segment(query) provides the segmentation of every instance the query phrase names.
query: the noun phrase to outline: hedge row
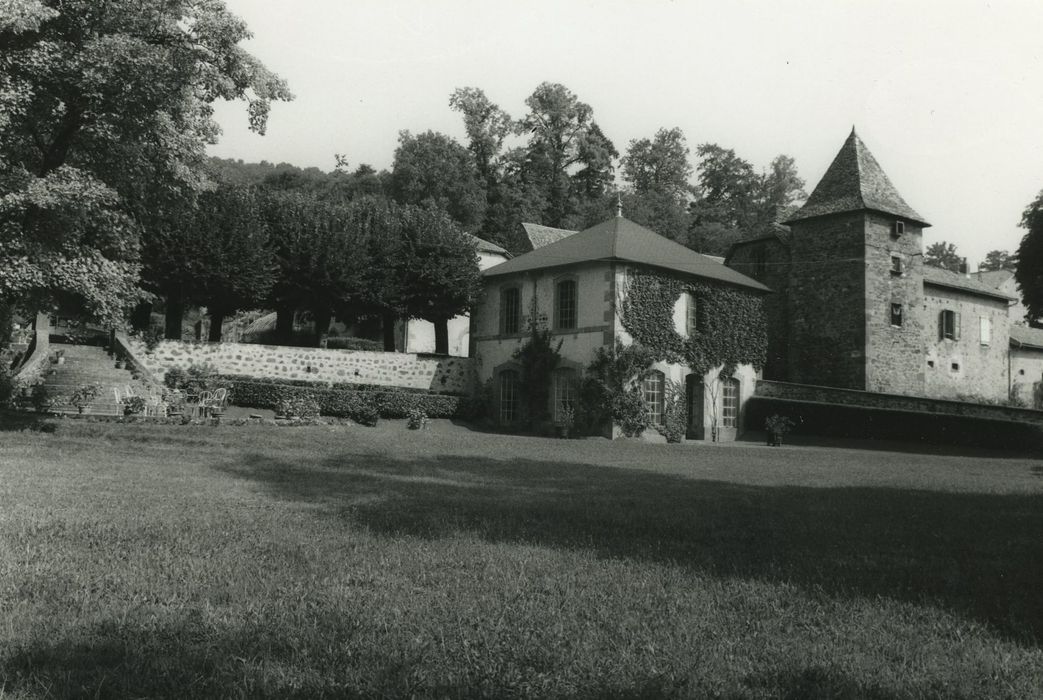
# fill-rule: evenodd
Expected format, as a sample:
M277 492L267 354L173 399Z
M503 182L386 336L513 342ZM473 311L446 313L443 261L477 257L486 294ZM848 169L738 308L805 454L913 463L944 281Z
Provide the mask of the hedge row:
M382 418L406 418L411 411L419 409L431 418L472 417L477 409L476 401L467 397L418 393L386 388L378 391L361 391L314 385L308 387L253 380L231 380L230 385L230 403L242 407L274 409L280 400L308 396L318 401L323 416L354 418L363 414L366 407L374 407Z
M220 382L253 383L270 385L291 386L320 389L332 389L354 391L376 391L380 392L393 390L401 393L422 394L428 394L433 393L426 389L409 387L388 387L384 385L367 384L350 382L325 382L296 379L272 378L262 378L245 375L227 374L221 374L216 377Z

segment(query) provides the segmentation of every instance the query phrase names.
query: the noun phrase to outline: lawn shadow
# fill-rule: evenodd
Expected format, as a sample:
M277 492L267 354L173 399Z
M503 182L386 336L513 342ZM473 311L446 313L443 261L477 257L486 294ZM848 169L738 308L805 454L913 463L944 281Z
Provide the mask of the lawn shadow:
M42 414L0 409L0 432L21 432L26 431L52 433L56 431L56 418Z
M1043 495L970 494L866 487L832 488L754 486L585 464L440 456L411 461L373 454L347 454L311 464L250 454L217 469L259 484L279 498L325 505L330 511L379 533L435 539L466 532L489 542L517 543L594 552L598 556L677 565L715 577L740 577L788 583L838 596L885 597L916 604L928 601L989 625L1019 643L1038 646L1043 637L1043 598L1037 594L1043 575Z

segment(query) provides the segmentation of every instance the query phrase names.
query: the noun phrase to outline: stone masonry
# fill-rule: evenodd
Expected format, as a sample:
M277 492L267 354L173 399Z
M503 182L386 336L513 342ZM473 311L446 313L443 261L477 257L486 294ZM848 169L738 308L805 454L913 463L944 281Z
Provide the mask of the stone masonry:
M340 382L423 389L441 393L470 394L473 386L473 361L469 358L412 354L323 349L231 343L192 343L176 341L163 341L149 354L140 340L128 339L128 345L135 357L156 379L161 381L166 371L175 367L187 369L194 364L210 363L220 373L279 379L307 380L317 382Z

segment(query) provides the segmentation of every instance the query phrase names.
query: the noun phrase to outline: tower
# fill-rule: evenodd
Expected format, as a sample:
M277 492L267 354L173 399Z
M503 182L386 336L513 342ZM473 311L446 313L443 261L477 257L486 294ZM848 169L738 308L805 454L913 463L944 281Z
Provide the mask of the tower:
M905 202L854 129L803 207L789 218L791 258L787 315L789 330L789 380L801 383L902 394L923 394L924 387L922 230L931 225Z

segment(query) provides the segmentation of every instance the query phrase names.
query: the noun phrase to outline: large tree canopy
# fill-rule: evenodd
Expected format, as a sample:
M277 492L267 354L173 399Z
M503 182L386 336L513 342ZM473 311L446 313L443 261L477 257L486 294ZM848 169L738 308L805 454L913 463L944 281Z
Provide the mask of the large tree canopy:
M399 145L396 150L390 179L391 193L395 200L404 204L419 204L430 203L444 210L461 225L471 230L477 230L481 227L486 206L486 198L484 184L478 173L472 152L444 134L429 131L415 136L404 130L399 137Z
M987 253L984 261L979 264L979 271L996 271L1003 270L1014 271L1017 267L1017 254L1012 254L1007 251L1001 250L992 250Z
M652 139L645 138L631 141L621 163L624 181L627 186L622 200L627 217L663 235L677 239L680 243L686 243L690 219L688 208L697 191L690 181L693 171L689 158L689 150L683 133L679 128L659 129Z
M6 0L0 19L0 183L5 194L0 205L0 303L45 306L72 301L98 319L115 323L137 298L139 236L155 224L154 215L203 186L204 145L215 141L219 130L211 118L211 103L218 99L246 99L251 129L263 133L271 101L292 98L283 82L237 44L250 36L243 22L227 11L220 0Z

